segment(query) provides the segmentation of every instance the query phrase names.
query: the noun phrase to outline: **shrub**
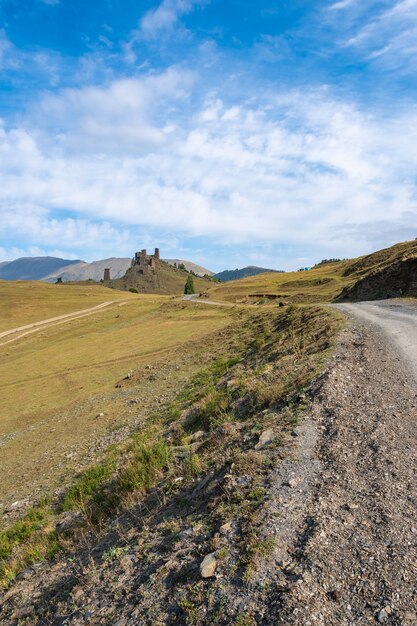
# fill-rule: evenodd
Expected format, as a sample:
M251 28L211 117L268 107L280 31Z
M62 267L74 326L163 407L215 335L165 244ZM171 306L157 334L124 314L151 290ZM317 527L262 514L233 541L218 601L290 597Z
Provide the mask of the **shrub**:
M184 290L184 294L187 295L191 295L195 293L194 282L193 276L191 275L190 274L187 278L187 279Z

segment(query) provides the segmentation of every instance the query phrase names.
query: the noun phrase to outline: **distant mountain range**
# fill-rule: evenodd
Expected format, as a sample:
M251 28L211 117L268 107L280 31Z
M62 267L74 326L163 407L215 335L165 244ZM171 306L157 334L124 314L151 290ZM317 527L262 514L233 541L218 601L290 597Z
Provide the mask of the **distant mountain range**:
M62 271L69 266L81 263L79 260L67 260L54 257L23 257L10 262L4 262L0 264L0 279L5 280L41 280L58 270Z
M221 272L214 275L214 279L215 278L223 282L226 282L239 279L257 275L268 272L273 272L282 273L282 271L278 270L269 269L255 266L248 266L241 269L230 270L226 270Z
M67 260L55 257L23 257L10 262L0 262L0 280L35 280L47 282L55 282L60 277L64 282L92 280L97 281L103 278L105 268L110 268L111 279L117 279L124 275L131 264L131 258L110 258L89 263L81 260ZM213 275L211 271L187 260L175 259L168 259L165 261L171 265L178 265L183 264L188 271L192 271L200 276Z

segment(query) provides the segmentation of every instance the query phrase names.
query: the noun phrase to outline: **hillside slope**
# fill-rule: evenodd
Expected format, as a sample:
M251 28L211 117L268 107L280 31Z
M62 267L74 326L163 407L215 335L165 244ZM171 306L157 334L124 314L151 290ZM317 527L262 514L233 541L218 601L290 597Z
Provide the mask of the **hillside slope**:
M184 265L187 271L191 271L201 277L206 276L204 275L212 276L215 274L212 271L202 266L187 260L179 259L164 259L165 262L173 266L177 266Z
M122 277L131 265L131 258L118 258L113 257L102 260L96 261L90 263L84 262L79 262L64 269L61 268L42 279L48 282L55 282L57 278L61 278L65 282L76 282L90 280L98 282L103 279L104 273L104 269L109 268L112 279L116 279Z
M240 279L265 273L272 273L281 272L279 270L275 270L254 266L247 266L241 269L229 270L225 270L214 275L214 277L222 282L226 282Z
M55 257L23 257L13 261L0 264L0 280L41 280L53 272L60 271L69 266L83 263L79 260L67 260Z
M222 284L211 285L205 294L210 299L230 302L259 303L272 301L298 303L314 303L344 300L354 300L380 299L403 296L417 296L417 283L415 279L417 267L417 240L400 243L386 249L354 259L325 264L306 271L280 274L276 273L268 273Z
M184 293L184 289L187 278L190 274L186 271L175 268L165 261L160 260L156 260L156 271L151 271L146 275L140 274L137 266L130 267L122 278L110 281L109 286L118 289L126 290L135 289L140 293L168 295L180 295ZM210 280L194 277L195 292L199 293L204 292L212 283Z

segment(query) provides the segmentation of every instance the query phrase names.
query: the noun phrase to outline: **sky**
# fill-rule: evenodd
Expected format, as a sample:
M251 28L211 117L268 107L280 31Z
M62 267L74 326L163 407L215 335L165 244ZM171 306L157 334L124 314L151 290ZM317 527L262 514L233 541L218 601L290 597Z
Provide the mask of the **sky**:
M286 270L309 266L322 259L354 257L417 236L417 0L122 0L0 0L0 262L23 256L49 255L89 261L115 256L128 258L141 248L159 246L163 257L189 259L215 271L252 264Z

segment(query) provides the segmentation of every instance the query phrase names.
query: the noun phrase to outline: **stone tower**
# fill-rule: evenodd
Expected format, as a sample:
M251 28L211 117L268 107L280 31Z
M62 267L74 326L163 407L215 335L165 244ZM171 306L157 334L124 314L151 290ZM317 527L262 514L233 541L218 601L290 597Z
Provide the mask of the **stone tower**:
M159 260L160 258L160 252L159 248L155 248L155 250L154 257Z
M107 268L105 269L104 270L104 282L106 282L110 281L110 270L111 269Z

